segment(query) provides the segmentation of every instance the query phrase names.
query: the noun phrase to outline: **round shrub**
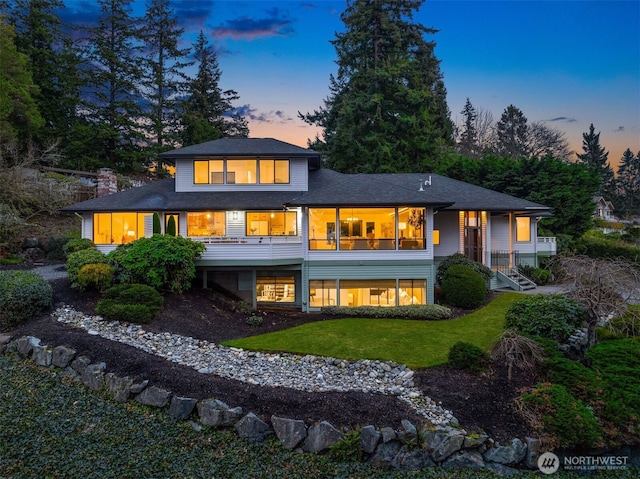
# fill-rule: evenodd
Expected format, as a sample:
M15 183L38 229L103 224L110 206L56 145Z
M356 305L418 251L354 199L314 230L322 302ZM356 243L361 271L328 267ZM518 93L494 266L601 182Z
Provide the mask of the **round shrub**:
M75 238L66 242L63 247L63 253L67 256L72 253L83 250L95 248L93 241L87 238Z
M470 269L471 269L480 274L484 281L488 283L494 275L491 269L481 263L472 260L463 254L461 253L456 253L446 258L439 264L436 275L436 283L442 286L446 272L451 266L458 265L463 265Z
M71 286L75 288L81 288L78 279L79 272L82 267L88 264L107 264L108 260L106 255L96 249L91 248L77 251L69 254L67 259L66 266L69 278L71 282Z
M190 287L190 282L195 276L195 259L206 249L202 243L178 236L160 235L154 235L149 238L141 238L133 242L120 245L109 254L109 262L114 268L114 276L116 281L122 283L137 283L146 284L157 289L166 289L174 293L180 294Z
M449 364L458 369L466 369L477 372L486 370L489 364L489 357L487 353L477 346L471 343L463 342L458 342L450 348L448 355Z
M481 275L475 271L463 265L453 265L447 269L445 276L441 285L444 298L446 303L450 305L467 309L472 309L481 306L487 294L487 286Z
M163 297L153 288L149 286L141 284L121 284L112 287L106 290L102 298L96 305L96 312L106 318L110 320L143 324L150 322L156 315L160 309L163 303Z
M51 305L53 296L52 288L43 278L33 272L25 271L0 271L0 331L6 330L36 316L44 309Z
M107 264L100 263L96 264L87 264L81 267L78 273L78 284L81 289L95 289L101 291L111 286L113 277L113 268Z
M575 300L563 295L555 295L537 294L524 297L512 304L506 314L506 328L514 330L524 335L537 336L561 342L566 341L571 334L585 322L585 311Z

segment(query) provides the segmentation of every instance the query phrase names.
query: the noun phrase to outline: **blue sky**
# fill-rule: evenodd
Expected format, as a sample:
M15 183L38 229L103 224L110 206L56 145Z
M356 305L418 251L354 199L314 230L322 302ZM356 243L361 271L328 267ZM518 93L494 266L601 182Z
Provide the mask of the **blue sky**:
M427 0L413 20L440 31L429 38L437 42L436 55L440 59L452 119L458 123L467 96L475 107L491 112L496 121L510 103L521 109L530 122L543 121L565 132L573 149L581 151L582 133L587 132L591 123L601 132L600 143L610 152L609 159L616 164L626 147L636 153L640 152L640 1L590 0L554 1L520 0ZM346 1L322 0L216 0L172 0L172 5L185 32L185 43L189 44L202 29L217 50L222 75L221 88L236 90L240 96L239 104L248 117L252 137L272 137L303 146L318 132L297 118L297 112L309 112L320 107L328 94L329 75L336 72L336 54L330 42L343 27L340 17L346 6ZM66 18L96 18L96 2L87 0L66 0ZM144 11L144 0L134 0L136 13Z

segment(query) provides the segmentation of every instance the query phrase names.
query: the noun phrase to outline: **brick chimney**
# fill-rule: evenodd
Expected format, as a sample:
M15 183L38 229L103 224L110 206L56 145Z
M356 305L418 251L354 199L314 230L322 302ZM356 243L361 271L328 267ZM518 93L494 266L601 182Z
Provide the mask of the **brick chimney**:
M97 189L97 197L100 197L112 194L117 192L117 178L115 173L112 169L108 168L101 168L98 170Z

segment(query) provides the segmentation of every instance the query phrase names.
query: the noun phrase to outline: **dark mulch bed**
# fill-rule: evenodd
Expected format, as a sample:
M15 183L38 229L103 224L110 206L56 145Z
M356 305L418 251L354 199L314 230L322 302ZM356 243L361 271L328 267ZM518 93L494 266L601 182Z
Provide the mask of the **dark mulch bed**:
M56 322L47 313L9 332L14 337L30 335L40 338L45 345L68 345L94 361L105 361L108 371L121 375L149 379L152 384L171 390L174 394L202 399L215 397L234 407L239 406L268 420L273 415L301 419L309 424L326 420L339 427L373 424L379 426L399 427L401 419L408 419L419 425L424 421L403 403L390 396L359 393L309 393L283 388L263 387L203 374L187 367L178 365L126 345L90 335L83 331ZM471 431L483 430L499 441L534 434L513 407L513 399L518 396L520 388L535 384L535 378L517 375L509 382L503 369L494 369L491 374L481 375L468 373L442 366L416 372L416 385L432 398L454 412L463 427ZM267 310L259 312L265 317L262 325L256 328L246 324L247 315L232 311L228 297L194 288L182 296L166 295L163 309L158 318L144 328L150 331L166 331L216 342L287 328L308 322L326 319L320 314L309 314L286 310ZM68 279L52 281L55 303L64 303L91 315L99 294L94 292L79 292L70 288Z

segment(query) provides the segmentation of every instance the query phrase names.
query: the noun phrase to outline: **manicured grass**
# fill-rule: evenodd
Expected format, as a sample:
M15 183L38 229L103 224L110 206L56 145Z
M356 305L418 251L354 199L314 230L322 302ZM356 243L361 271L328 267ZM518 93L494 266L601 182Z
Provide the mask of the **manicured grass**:
M393 361L415 369L424 368L446 363L449 348L458 341L472 343L487 351L503 329L505 314L513 302L522 297L519 293L505 293L480 310L466 316L450 320L440 321L426 321L383 319L346 319L332 320L310 323L282 331L225 342L224 345L259 351L275 351L326 356L352 360L361 359L373 359Z

